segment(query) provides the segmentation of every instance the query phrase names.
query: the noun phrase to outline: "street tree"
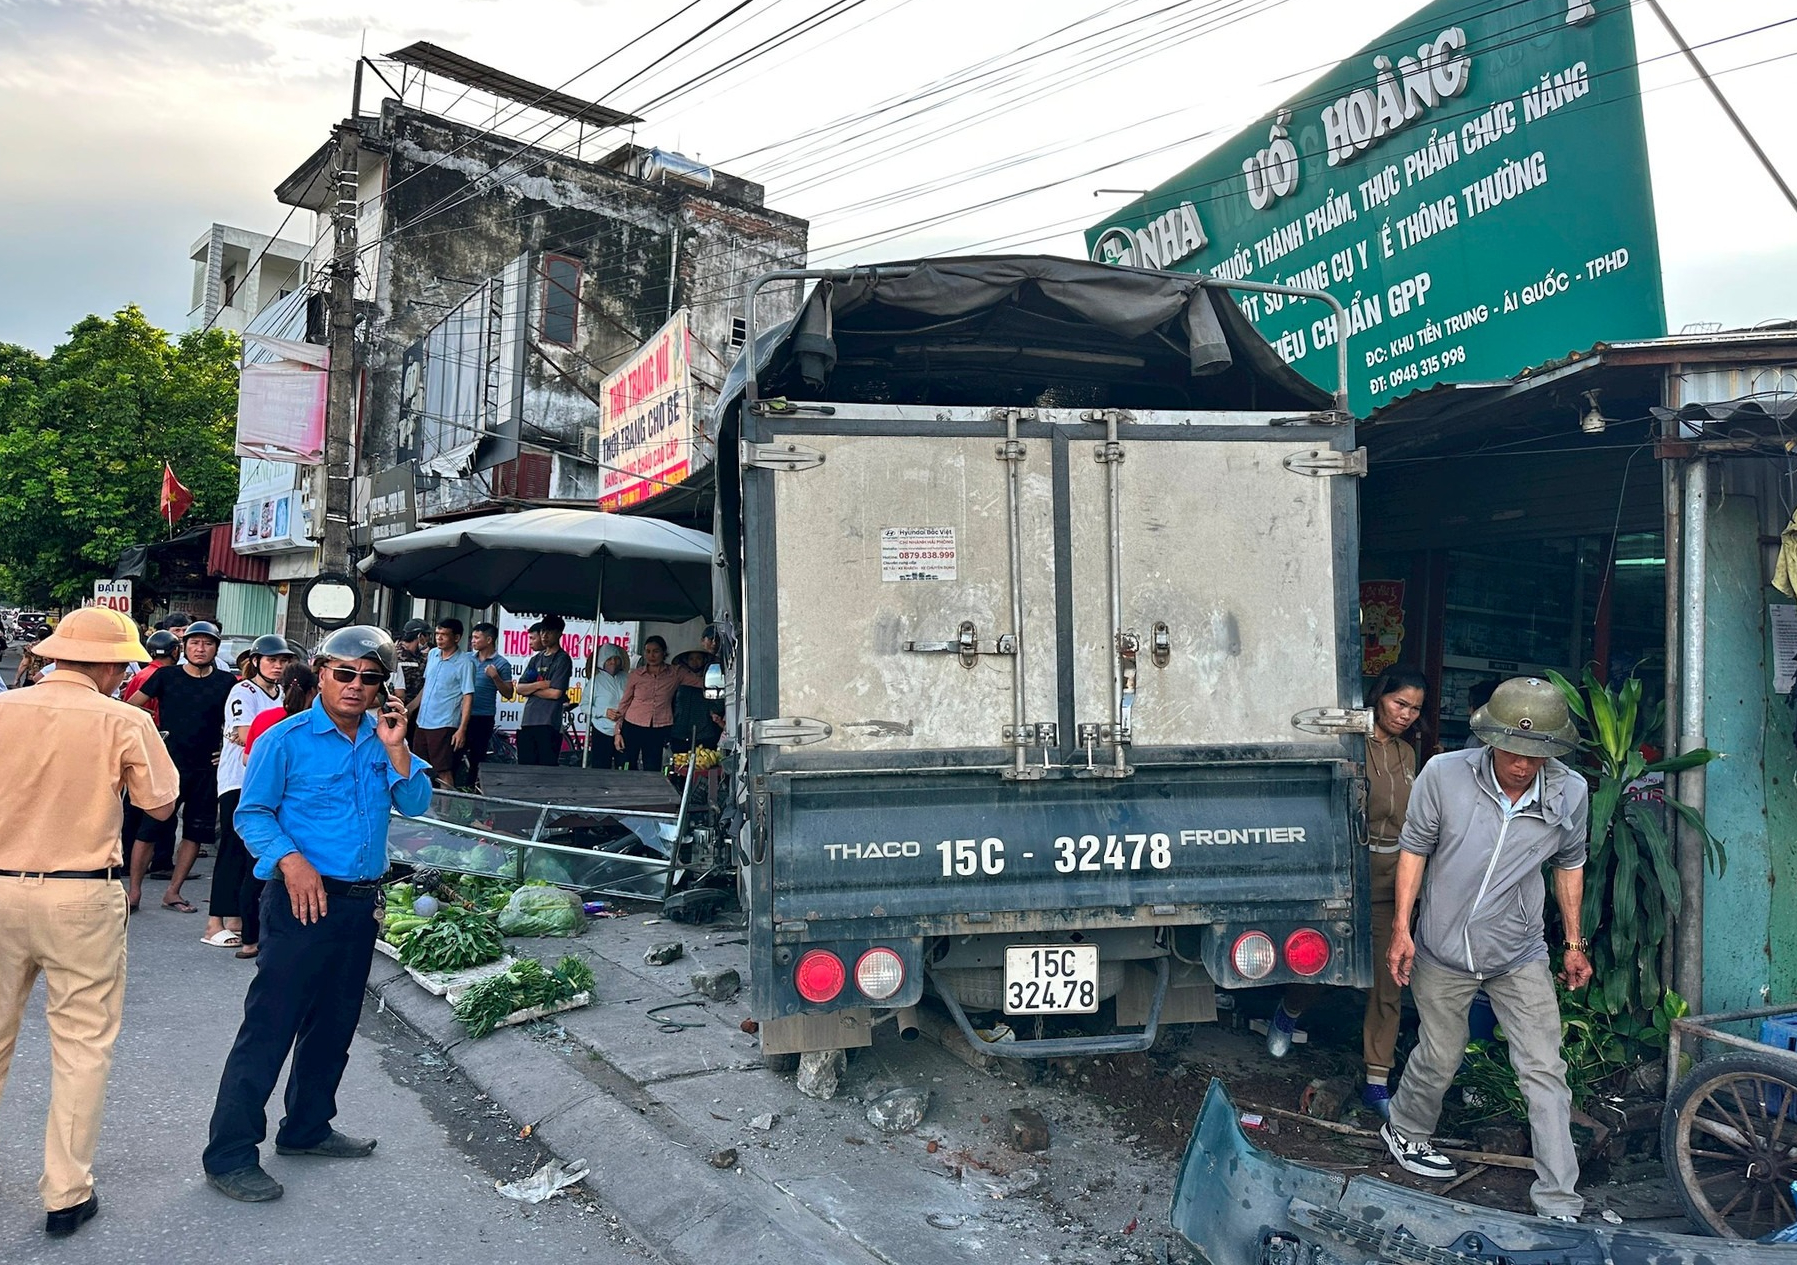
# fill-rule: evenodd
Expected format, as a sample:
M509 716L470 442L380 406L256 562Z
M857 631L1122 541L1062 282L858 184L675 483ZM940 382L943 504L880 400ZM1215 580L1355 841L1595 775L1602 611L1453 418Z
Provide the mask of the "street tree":
M134 304L110 318L85 317L47 358L19 346L0 345L0 590L29 603L77 604L96 578L109 577L120 553L128 546L165 538L170 532L158 508L163 465L166 460L196 498L189 524L228 519L237 491L237 464L233 453L240 340L227 330L193 331L174 338L154 327Z

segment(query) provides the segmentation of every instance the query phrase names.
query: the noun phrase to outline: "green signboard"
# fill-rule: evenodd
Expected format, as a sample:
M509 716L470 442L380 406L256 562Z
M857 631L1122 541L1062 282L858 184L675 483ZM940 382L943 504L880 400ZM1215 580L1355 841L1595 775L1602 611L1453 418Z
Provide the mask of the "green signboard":
M1603 341L1663 335L1665 318L1629 0L1437 0L1337 67L1274 114L1086 233L1091 256L1105 262L1325 290L1346 306L1351 409L1357 416L1436 381L1493 381ZM1336 386L1336 321L1325 304L1238 293L1238 304L1290 364L1327 390Z

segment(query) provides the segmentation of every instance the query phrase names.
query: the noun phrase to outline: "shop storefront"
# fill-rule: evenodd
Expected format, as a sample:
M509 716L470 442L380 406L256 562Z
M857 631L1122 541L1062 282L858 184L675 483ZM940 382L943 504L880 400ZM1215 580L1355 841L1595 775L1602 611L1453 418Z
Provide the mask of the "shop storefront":
M1366 674L1399 662L1422 668L1431 685L1426 727L1445 749L1458 748L1468 738L1469 695L1475 687L1520 674L1557 672L1576 681L1589 666L1605 681L1640 676L1651 703L1663 697L1665 685L1664 525L1659 468L1652 456L1651 419L1644 411L1590 438L1565 423L1571 412L1551 406L1541 426L1502 453L1465 452L1398 455L1382 461L1379 427L1368 428L1373 470L1363 490L1362 625L1367 631Z

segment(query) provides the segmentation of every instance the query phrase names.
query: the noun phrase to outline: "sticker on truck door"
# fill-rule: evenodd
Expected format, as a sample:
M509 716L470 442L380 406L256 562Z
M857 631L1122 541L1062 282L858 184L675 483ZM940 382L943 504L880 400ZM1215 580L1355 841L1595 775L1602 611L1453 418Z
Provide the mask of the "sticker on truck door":
M882 528L880 537L882 582L913 581L953 581L957 579L955 527L906 526Z

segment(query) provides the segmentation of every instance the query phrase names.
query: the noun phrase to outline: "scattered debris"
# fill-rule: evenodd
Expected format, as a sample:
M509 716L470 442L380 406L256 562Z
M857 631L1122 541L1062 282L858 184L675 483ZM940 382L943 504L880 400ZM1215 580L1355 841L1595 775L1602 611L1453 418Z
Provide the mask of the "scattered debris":
M1623 1218L1613 1210L1606 1208L1601 1213L1602 1219L1606 1222L1613 1225L1619 1225L1623 1224Z
M661 1031L672 1033L706 1026L704 1020L695 1016L688 1019L673 1018L666 1013L675 1009L691 1007L702 1007L704 1003L699 1001L678 1001L652 1008L644 1013L647 1018L658 1025Z
M713 1001L728 1002L740 992L742 984L740 973L736 969L727 967L718 969L695 972L691 977L691 985L694 990Z
M725 1148L711 1154L707 1159L712 1167L722 1170L727 1170L736 1167L739 1157L736 1148Z
M739 1024L739 1030L747 1034L754 1035L758 1033L759 1029L759 1024L754 1018L745 1018Z
M941 1230L956 1230L965 1225L967 1219L964 1215L954 1214L931 1213L925 1216L926 1223L932 1227Z
M868 1144L866 1139L853 1135L844 1135L843 1141L847 1144L855 1146L864 1146Z
M1050 1132L1047 1120L1034 1108L1013 1108L1008 1112L1009 1134L1009 1144L1013 1149L1026 1153L1037 1153L1047 1151L1050 1147Z
M840 1049L808 1052L801 1055L796 1077L796 1086L800 1092L815 1099L826 1100L833 1098L839 1089L840 1080L846 1069L846 1052Z
M684 957L684 945L678 941L670 941L651 946L644 954L644 964L655 966L666 965Z
M748 1122L749 1127L764 1132L770 1132L780 1118L778 1114L770 1112L751 1118Z
M497 1192L510 1199L531 1204L542 1203L558 1194L563 1188L573 1185L584 1179L588 1173L587 1161L581 1159L568 1163L558 1160L550 1160L527 1177L514 1182L497 1182Z
M923 1120L930 1102L930 1090L923 1088L902 1087L885 1093L868 1106L866 1115L870 1124L884 1132L893 1133L909 1132L917 1127Z
M926 1149L927 1153L932 1154L936 1154L939 1150L939 1141L932 1139L927 1142Z
M1008 1174L996 1175L989 1177L981 1175L974 1179L991 1199L1002 1200L1036 1189L1042 1182L1041 1174L1035 1169L1017 1169Z

